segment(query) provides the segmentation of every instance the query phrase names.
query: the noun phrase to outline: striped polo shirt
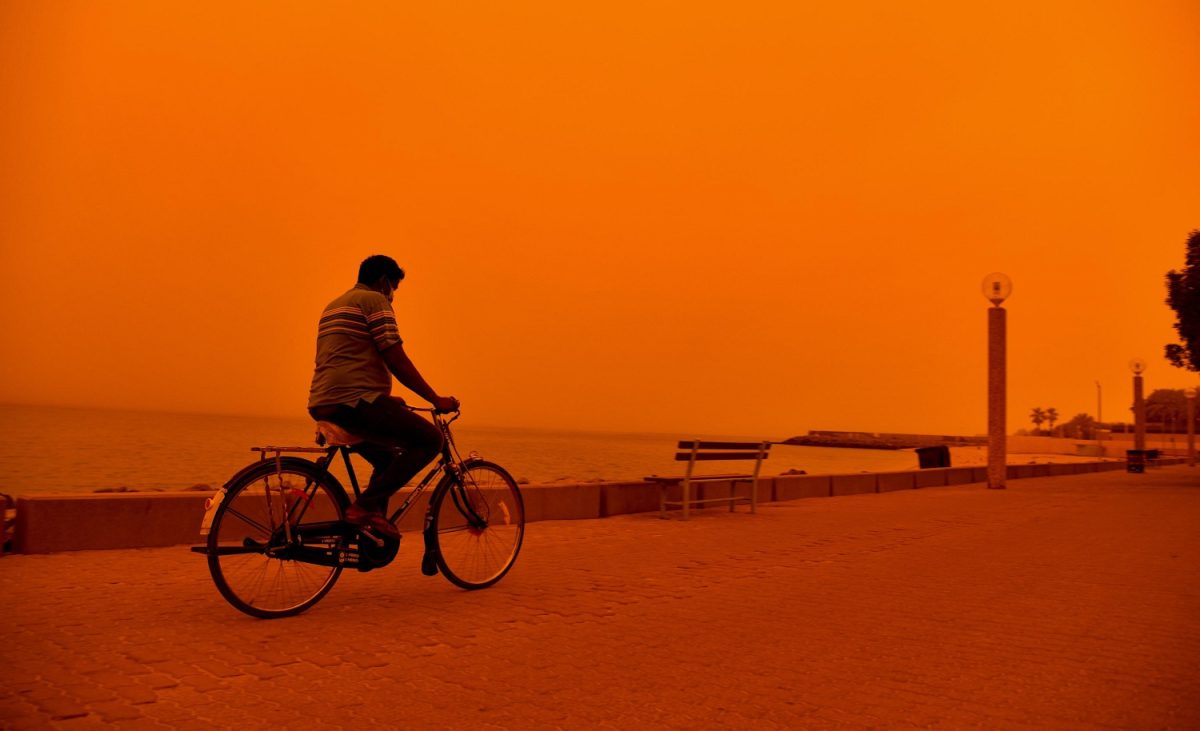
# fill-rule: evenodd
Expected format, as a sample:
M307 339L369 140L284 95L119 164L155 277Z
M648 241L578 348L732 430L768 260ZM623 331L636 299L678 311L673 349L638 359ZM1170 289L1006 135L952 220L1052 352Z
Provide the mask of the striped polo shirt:
M318 330L314 373L307 407L343 404L356 404L361 398L370 401L391 392L391 375L382 356L384 350L401 342L391 305L383 294L359 284L329 304L322 313Z

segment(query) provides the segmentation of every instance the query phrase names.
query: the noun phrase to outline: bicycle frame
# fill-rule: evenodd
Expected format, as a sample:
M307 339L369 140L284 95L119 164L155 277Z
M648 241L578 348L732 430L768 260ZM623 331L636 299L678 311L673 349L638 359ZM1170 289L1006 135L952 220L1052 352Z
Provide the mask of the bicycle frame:
M461 472L462 459L458 454L449 425L459 417L457 411L448 419L432 408L408 407L413 410L431 413L434 423L443 435L442 449L437 462L416 485L403 502L387 519L395 524L410 511L416 500L439 475L451 475L457 477ZM253 447L252 451L259 451L264 461L273 457L276 462L278 475L282 453L320 453L324 455L313 462L321 475L330 474L329 469L336 455L340 454L345 465L356 500L362 493L350 456L354 449L353 445L338 444L325 447ZM306 499L297 504L302 507L298 514L292 516L285 503L283 513L288 515L288 519L283 521L286 537L291 542L291 524L302 519L316 487L315 483L305 487ZM486 527L486 520L477 513L470 501L456 492L452 497L456 505L474 527ZM457 479L451 483L451 489L458 487L460 492L466 487ZM467 459L477 458L477 454L471 453Z

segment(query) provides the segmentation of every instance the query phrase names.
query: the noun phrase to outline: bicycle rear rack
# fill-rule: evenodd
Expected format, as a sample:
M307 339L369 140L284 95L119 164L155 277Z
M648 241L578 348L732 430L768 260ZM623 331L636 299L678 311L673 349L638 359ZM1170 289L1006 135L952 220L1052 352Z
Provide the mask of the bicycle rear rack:
M275 460L276 474L282 473L282 455L289 453L298 453L321 454L326 456L316 461L317 466L326 471L332 465L336 452L341 454L346 467L353 491L353 499L357 499L362 492L354 470L350 463L350 445L336 444L331 444L323 447L277 446L263 446L251 447L249 450L260 453L260 461Z
M277 456L286 453L325 453L329 451L331 447L310 447L288 446L261 446L257 447L251 447L250 451L259 452L262 456L261 458L265 461L269 453L273 453Z

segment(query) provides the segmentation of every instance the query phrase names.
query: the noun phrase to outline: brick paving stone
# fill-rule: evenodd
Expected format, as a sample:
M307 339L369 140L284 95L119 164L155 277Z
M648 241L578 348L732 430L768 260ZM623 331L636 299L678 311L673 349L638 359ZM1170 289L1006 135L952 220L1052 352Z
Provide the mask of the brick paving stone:
M78 700L61 690L50 690L38 689L24 695L24 700L37 708L40 713L49 720L73 718L89 714L85 707Z
M121 699L133 705L137 705L153 703L157 700L157 694L153 689L133 685L131 686L123 686L116 689L117 696Z
M201 692L209 692L219 690L227 686L221 680L208 674L196 673L198 674L183 676L179 678L181 685L186 686Z
M212 660L202 660L192 663L196 668L204 672L217 678L230 678L245 675L244 668L231 665L227 663L222 659L214 659Z
M88 713L85 707L62 692L55 695L38 695L30 698L39 711L51 720L59 720L84 716Z
M264 663L277 667L283 667L300 662L301 658L297 656L275 651L261 650L256 650L253 655L258 661Z
M37 717L40 714L35 705L17 697L13 696L0 698L0 722L10 719L31 718Z
M150 675L140 676L134 679L136 685L155 691L177 687L181 683L177 678L161 673L155 673Z
M268 680L274 678L284 677L288 675L286 668L282 666L277 666L260 663L259 664L247 666L244 669L246 673L262 680Z
M333 667L341 665L345 662L342 658L318 650L314 650L304 655L302 662L322 667Z
M1004 492L973 485L762 505L758 515L707 510L688 523L647 515L530 524L519 565L498 586L470 594L418 573L419 552L407 543L393 567L367 574L347 573L323 602L302 617L266 622L239 615L219 598L202 561L182 547L0 558L0 590L8 600L5 681L0 687L0 727L126 727L130 722L179 728L427 726L518 728L989 728L1200 728L1200 704L1193 679L1200 675L1200 535L1200 472L1177 466L1142 476L1113 473L1012 481ZM74 702L86 715L54 722L43 705ZM345 637L369 638L369 649L343 644Z
M61 688L65 695L76 702L85 705L93 703L115 700L119 695L110 688L90 683L82 683L80 684L64 684Z
M183 705L171 700L164 700L161 696L151 709L141 709L145 711L150 711L158 722L174 727L178 727L181 723L195 718L194 705Z
M89 714L82 716L74 717L69 719L57 720L51 723L50 728L59 729L66 731L88 731L104 729L106 731L115 727L111 724L106 722L96 714Z
M81 675L94 675L104 673L108 673L110 669L107 664L99 660L83 659L75 658L71 664L71 668L74 673Z
M104 671L106 673L117 673L127 675L151 674L154 670L146 663L132 660L127 658L114 656L107 660L107 666Z
M154 673L151 677L162 675L176 679L186 675L194 675L199 672L198 668L190 662L176 659L154 664Z
M357 651L345 655L345 661L363 669L381 667L385 667L391 663L386 657L369 652Z
M159 731L167 729L175 729L172 724L162 722L158 720L146 717L137 719L124 721L120 724L121 731Z
M88 709L93 713L98 714L103 721L110 722L123 722L133 720L142 717L142 712L139 707L129 703L118 700L103 703L91 704Z
M169 648L159 645L153 646L137 647L126 649L124 653L125 657L132 661L143 665L164 662L171 659L171 653Z

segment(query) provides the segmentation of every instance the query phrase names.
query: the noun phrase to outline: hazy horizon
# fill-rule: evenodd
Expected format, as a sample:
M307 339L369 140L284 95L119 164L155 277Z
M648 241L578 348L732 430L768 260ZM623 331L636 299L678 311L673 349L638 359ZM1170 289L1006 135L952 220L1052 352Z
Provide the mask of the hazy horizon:
M194 410L190 411L166 408L127 408L44 402L0 401L0 407L71 410L187 416L278 420L311 421L310 417L302 407L291 413L242 413ZM551 432L568 430L580 434L648 436L658 436L683 439L689 436L755 436L751 434L737 434L730 432L715 432L684 428L661 431L647 431L612 429L591 429L558 425L543 426L520 424L478 423L471 418L471 414L467 411L458 426L465 426L470 429L504 429ZM772 435L759 435L772 438L786 438L807 433L809 426L784 436ZM410 404L420 399L409 399Z
M1200 5L1184 0L1142 5L1019 2L983 8L940 0L814 7L792 3L567 6L537 1L471 9L366 3L347 9L314 2L254 7L222 1L192 7L122 1L104 4L11 2L0 5L0 87L9 113L0 117L0 325L5 370L0 399L188 413L303 416L320 309L352 284L359 260L372 253L390 253L409 272L394 301L405 346L435 389L461 398L473 424L605 432L791 435L812 429L976 435L986 431L986 308L979 284L993 270L1009 274L1008 432L1027 427L1034 406L1095 415L1099 380L1105 421L1129 421L1132 357L1147 360L1146 390L1200 385L1200 375L1170 368L1160 353L1174 338L1163 275L1184 265L1184 240L1200 223L1200 55Z
M500 429L539 432L570 431L574 433L601 435L658 436L674 439L685 439L691 437L730 437L763 438L778 440L807 435L811 431L905 434L957 437L987 437L986 430L970 433L887 431L863 429L827 429L818 425L807 425L777 433L713 431L686 427L663 430L645 430L585 428L564 424L554 425L533 425L514 423L480 423L471 419L468 412L460 425L473 429ZM71 410L128 413L274 420L303 422L312 420L302 408L293 413L239 413L215 411L193 411L164 408L126 408L43 402L2 401L0 407ZM1031 426L1008 424L1008 436L1028 436L1019 432L1032 431ZM1169 433L1151 428L1151 434L1185 434L1182 428ZM1132 420L1120 422L1106 419L1105 424L1121 423L1132 427ZM1056 423L1061 424L1068 420L1060 416ZM1059 437L1078 441L1079 437ZM1155 422L1150 426L1164 426Z

